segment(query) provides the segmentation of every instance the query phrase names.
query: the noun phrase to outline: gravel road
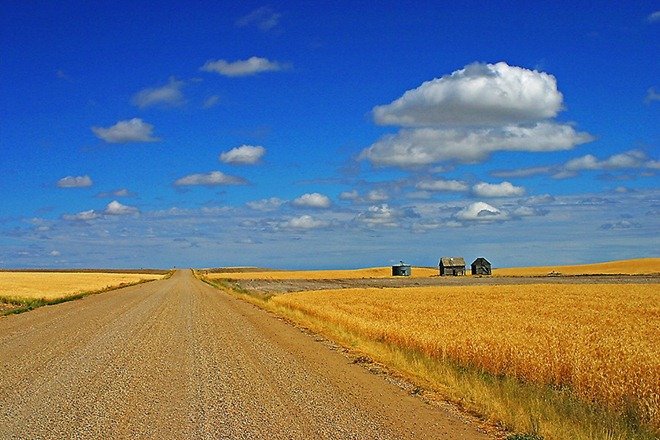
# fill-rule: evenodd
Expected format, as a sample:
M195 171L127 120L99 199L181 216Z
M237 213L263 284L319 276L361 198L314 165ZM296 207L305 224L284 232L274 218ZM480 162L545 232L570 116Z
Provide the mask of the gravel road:
M0 439L124 438L195 439L485 439L490 438L454 414L425 402L370 371L297 329L248 304L231 297L195 279L189 271L177 271L172 278L109 292L54 306L43 307L32 312L0 318Z

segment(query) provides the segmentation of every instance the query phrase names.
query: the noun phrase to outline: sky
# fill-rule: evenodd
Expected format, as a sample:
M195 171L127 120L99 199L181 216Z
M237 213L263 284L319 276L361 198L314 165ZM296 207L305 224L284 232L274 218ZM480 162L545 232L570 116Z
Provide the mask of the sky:
M4 1L0 10L0 268L106 268L255 266L298 269L382 266L402 261L419 266L435 266L441 256L486 257L496 267L566 264L660 256L660 57L660 4L656 1L599 2L587 1L398 2L394 5L352 1L278 2L178 1Z

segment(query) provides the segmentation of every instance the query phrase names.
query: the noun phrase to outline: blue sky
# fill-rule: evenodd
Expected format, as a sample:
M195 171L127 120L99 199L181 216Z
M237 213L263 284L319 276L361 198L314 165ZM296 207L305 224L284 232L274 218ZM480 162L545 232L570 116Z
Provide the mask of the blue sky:
M623 2L614 8L598 2L448 2L405 2L385 8L362 2L158 2L9 1L0 4L0 191L0 267L145 267L249 265L289 268L343 268L383 265L404 260L416 265L435 265L442 255L488 258L496 266L578 263L658 255L660 231L659 79L660 3L648 1Z

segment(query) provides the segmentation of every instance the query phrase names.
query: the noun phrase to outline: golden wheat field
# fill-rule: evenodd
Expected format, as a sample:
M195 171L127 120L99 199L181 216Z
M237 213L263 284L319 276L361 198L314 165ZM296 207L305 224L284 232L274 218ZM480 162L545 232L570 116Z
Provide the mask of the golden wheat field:
M134 283L143 280L161 279L163 275L131 273L91 273L87 272L81 273L57 272L0 272L0 298L5 297L33 299L38 298L49 300L60 298L79 293L99 290L109 287L117 286L124 283Z
M530 382L570 388L585 401L599 403L615 411L633 410L643 420L656 428L660 427L660 351L657 346L660 330L660 290L657 284L595 285L567 285L534 284L522 286L474 286L331 290L293 293L274 297L270 300L280 306L297 310L367 338L425 354L437 359L455 362L494 374L511 376Z
M565 266L552 266L493 269L493 275L498 276L545 276L552 273L566 275L586 275L609 274L627 274L631 275L650 274L660 274L660 258L645 258L643 259L636 259L616 261L583 265Z
M338 270L282 271L267 271L219 273L210 273L204 276L209 279L269 279L273 280L288 279L305 279L309 280L322 279L347 279L370 278L384 278L392 276L391 267L375 267L373 268L367 268L351 270ZM413 278L418 277L438 276L438 270L433 268L417 267L412 267L411 275Z

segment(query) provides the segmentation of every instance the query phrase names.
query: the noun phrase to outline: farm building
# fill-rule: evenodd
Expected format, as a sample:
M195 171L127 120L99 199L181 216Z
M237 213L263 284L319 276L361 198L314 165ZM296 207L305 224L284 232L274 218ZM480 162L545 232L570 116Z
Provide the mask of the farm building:
M466 265L464 258L460 257L441 257L439 264L439 272L440 276L461 276L465 275Z
M472 275L492 275L491 263L483 257L478 257L471 265L471 271Z
M411 266L401 261L400 263L392 266L392 276L410 276L411 274Z

